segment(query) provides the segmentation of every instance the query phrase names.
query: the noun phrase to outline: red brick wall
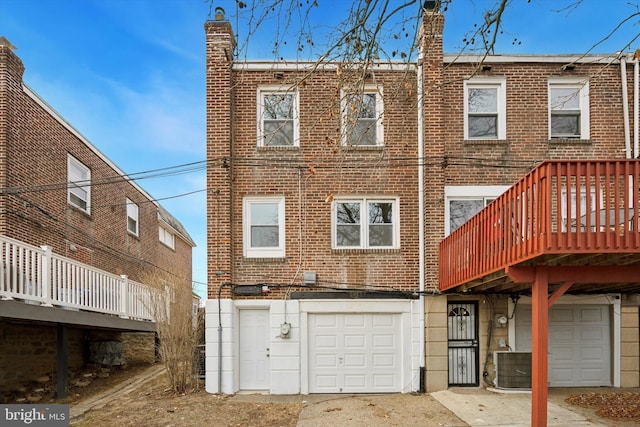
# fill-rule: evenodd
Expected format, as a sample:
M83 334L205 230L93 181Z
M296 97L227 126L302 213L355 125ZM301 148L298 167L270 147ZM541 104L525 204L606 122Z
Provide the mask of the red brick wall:
M273 69L251 70L235 68L230 76L224 66L217 67L214 62L221 59L208 45L208 158L213 160L209 174L209 256L210 298L217 298L217 287L226 280L236 284L263 283L289 284L295 277L300 284L303 271L315 271L320 286L348 287L379 286L399 290L417 290L418 284L417 148L415 68L394 72L376 69L366 83L381 86L384 93L384 147L364 150L345 150L340 143L340 83L335 68L311 74L298 89L300 112L300 148L257 148L257 93L259 85L275 85L303 79L305 73L283 70L281 78L275 78ZM400 248L391 250L333 250L331 243L331 202L325 200L330 196L386 196L399 198L400 222ZM286 217L286 259L255 259L243 257L242 238L242 205L244 196L284 196ZM225 265L227 255L231 258L231 274L228 278L214 275L221 265ZM221 122L229 113L233 120L231 141L225 137L230 130ZM226 79L231 79L231 97L219 88ZM219 158L231 155L230 168L225 169ZM282 298L284 290L272 289L268 296ZM213 195L210 189L224 189L220 196ZM300 231L299 211L302 217L302 231ZM208 40L214 39L210 28Z
M475 63L448 63L444 72L444 97L443 112L446 130L443 135L447 167L440 169L445 186L502 185L512 185L540 161L547 159L605 159L624 158L623 114L619 65L587 64L578 64L574 71L561 71L562 63L493 63L489 72L479 72ZM505 141L464 141L464 80L473 75L480 77L504 77L506 81L507 125ZM548 133L548 79L557 77L586 78L589 83L590 140L550 140ZM427 239L426 254L437 258L439 241ZM434 224L427 221L427 228L443 229L442 223ZM431 277L430 285L437 285L437 277ZM427 176L428 184L435 179ZM438 190L433 187L426 192ZM631 72L628 79L631 86Z
M7 101L0 104L0 182L3 187L17 190L1 197L0 233L37 246L48 245L55 252L116 274L125 274L134 280L142 280L145 272L166 271L181 279L191 281L191 246L176 236L175 252L159 242L157 207L133 185L120 179L105 185L93 185L91 189L91 214L80 211L67 203L67 160L69 153L90 169L92 182L119 176L117 172L79 138L55 118L22 89L22 63L8 48L0 46L0 92ZM139 238L127 233L126 197L139 205ZM36 186L52 186L42 191L28 191Z
M205 26L206 36L206 86L207 90L206 103L207 129L207 213L208 229L207 246L208 294L208 298L217 298L217 293L222 283L231 282L231 213L230 206L232 197L230 175L232 171L230 159L232 154L231 103L232 90L231 65L235 43L230 25L226 22L207 22Z
M421 32L421 42L423 57L423 76L422 80L423 88L423 139L424 151L422 160L424 164L424 242L425 288L437 287L438 269L438 253L437 246L444 236L444 189L443 158L446 147L445 137L448 131L444 107L447 101L444 84L444 68L442 48L442 34L444 22L442 15L438 14L427 14Z
M335 99L341 86L336 69L321 69L307 75L283 63L263 64L261 71L256 63L232 65L231 29L229 23L219 22L207 29L207 143L211 169L208 176L209 188L221 190L215 195L209 194L209 297L216 298L219 284L226 282L240 283L285 282L292 280L297 269L316 271L319 279L344 283L379 284L414 290L418 284L418 208L417 161L410 161L401 167L388 167L396 156L417 160L417 130L416 70L374 71L371 82L383 85L385 105L385 147L378 151L346 151L340 147L339 112ZM442 52L443 15L429 13L424 20L420 42L423 48L423 100L424 174L426 287L437 288L438 244L444 238L445 186L512 185L538 162L547 159L623 158L622 106L619 65L578 63L573 71L562 71L563 64L541 56L538 62L499 62L490 57L491 71L479 71L477 62L460 60L445 64ZM401 249L396 251L337 251L331 249L331 205L324 200L330 195L398 195L401 202ZM251 260L242 257L242 197L283 194L286 199L286 260ZM257 91L259 85L276 85L302 81L298 87L300 108L300 147L295 149L268 149L256 147ZM464 80L472 76L504 76L506 81L507 123L506 141L464 141ZM586 141L550 141L548 134L548 78L564 77L588 77L590 100L590 139ZM298 222L299 178L302 183L303 238L299 239ZM348 168L353 165L371 165L368 169ZM300 239L303 243L301 261L299 266Z

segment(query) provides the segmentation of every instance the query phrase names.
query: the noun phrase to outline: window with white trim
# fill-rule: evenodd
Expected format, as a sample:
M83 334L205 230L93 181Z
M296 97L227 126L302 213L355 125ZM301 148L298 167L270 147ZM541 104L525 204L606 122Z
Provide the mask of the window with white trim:
M127 198L126 201L127 223L127 231L135 236L139 236L139 210L138 205L134 203L134 202Z
M160 242L172 249L175 249L175 235L165 228L161 226L159 228L159 238Z
M383 114L384 108L382 88L375 86L365 86L363 91L356 93L343 92L342 97L342 141L344 145L351 146L380 146L384 144L384 135Z
M68 154L68 203L73 206L87 213L90 213L90 209L91 173L90 169L72 156Z
M285 257L285 201L284 197L245 197L243 201L243 208L244 256L251 258L272 258Z
M352 248L359 249L399 248L399 203L397 199L375 198L334 199L333 206L333 247L337 249L348 249Z
M289 90L284 90L280 87L263 87L258 90L258 146L265 147L288 147L299 146L299 120L298 113L299 109L297 92L293 89Z
M589 139L590 135L589 128L589 89L588 82L584 80L568 79L551 79L549 83L549 133L551 139L557 138L561 139L566 138Z
M449 235L500 195L510 187L507 186L449 186L445 188L445 235Z
M464 106L465 110L464 121L464 136L466 140L481 139L506 139L506 81L502 78L473 78L464 82Z
M570 185L570 194L568 194L566 185L563 185L561 193L561 216L562 232L568 232L568 224L570 224L572 232L581 231L586 231L587 215L591 215L590 222L592 231L595 231L596 220L595 218L596 212L601 212L603 202L602 198L602 194L598 194L594 188L590 188L589 206L587 209L587 192L585 187L581 186L579 190L579 202L577 195L578 191L575 185ZM601 225L605 225L604 215L600 221ZM615 214L611 214L610 221L614 221ZM578 209L578 202L579 204L580 218L577 217ZM605 230L602 226L601 232ZM599 201L600 205L596 210Z

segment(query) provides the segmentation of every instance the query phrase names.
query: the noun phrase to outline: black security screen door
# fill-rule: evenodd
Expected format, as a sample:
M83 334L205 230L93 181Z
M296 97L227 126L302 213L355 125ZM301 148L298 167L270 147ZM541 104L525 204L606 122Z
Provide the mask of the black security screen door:
M449 386L479 386L479 358L477 302L448 302L448 360Z

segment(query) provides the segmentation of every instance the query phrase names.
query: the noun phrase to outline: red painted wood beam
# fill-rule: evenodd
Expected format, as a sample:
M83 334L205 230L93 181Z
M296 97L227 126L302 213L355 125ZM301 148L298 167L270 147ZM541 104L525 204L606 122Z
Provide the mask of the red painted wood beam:
M548 369L548 269L545 267L537 267L534 272L534 278L532 286L532 390L531 423L531 427L547 427Z
M573 285L573 282L565 282L562 286L557 289L556 290L548 299L548 309Z
M577 283L596 283L600 284L619 283L637 283L640 277L640 266L554 266L552 267L543 267L548 269L548 283L564 283L568 282ZM505 268L506 275L516 283L533 283L536 269L542 267L514 267L510 266Z

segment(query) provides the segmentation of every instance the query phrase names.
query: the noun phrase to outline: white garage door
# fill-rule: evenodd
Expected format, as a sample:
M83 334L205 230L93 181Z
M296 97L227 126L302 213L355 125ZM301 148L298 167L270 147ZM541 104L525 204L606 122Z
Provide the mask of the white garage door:
M309 392L314 393L357 393L380 392L401 392L401 347L400 314L385 314L365 313L360 314L328 313L326 314L309 314Z
M564 386L611 386L611 343L609 306L603 305L556 305L551 307L549 314L549 385L553 387ZM531 306L521 306L517 308L516 325L516 348L520 351L531 351Z

